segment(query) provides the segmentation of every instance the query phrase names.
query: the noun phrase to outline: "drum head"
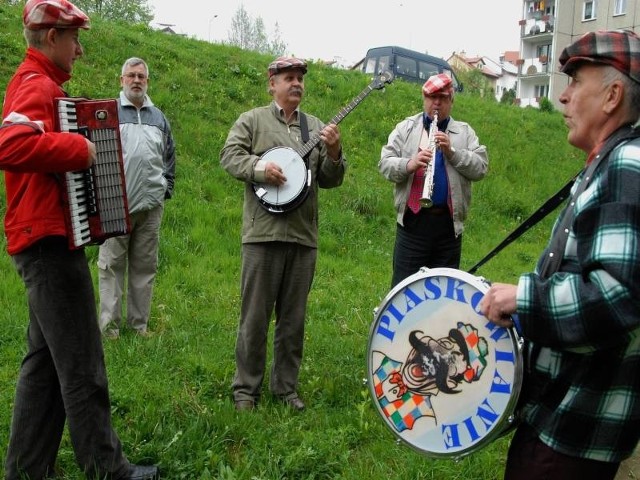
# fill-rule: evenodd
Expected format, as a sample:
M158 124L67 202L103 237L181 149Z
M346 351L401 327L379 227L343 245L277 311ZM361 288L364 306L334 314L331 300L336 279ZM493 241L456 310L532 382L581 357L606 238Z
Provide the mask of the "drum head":
M272 185L260 184L260 187L265 188L266 192L261 198L263 202L271 206L280 207L287 205L294 201L302 193L306 186L307 182L307 168L303 160L295 150L287 147L277 147L266 152L262 157L263 160L276 163L282 170L287 180L285 184L279 187Z
M513 414L522 382L522 365L520 342L515 331L496 326L480 313L479 304L489 286L479 278L454 268L423 269L404 280L391 291L376 310L370 334L367 354L369 390L378 413L396 436L420 452L433 457L461 457L483 447L506 431L513 424Z

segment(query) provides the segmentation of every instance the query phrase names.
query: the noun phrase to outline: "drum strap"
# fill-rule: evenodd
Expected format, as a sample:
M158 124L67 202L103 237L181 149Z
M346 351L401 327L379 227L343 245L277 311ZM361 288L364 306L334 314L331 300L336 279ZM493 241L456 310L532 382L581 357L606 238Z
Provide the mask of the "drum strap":
M504 248L522 235L529 229L538 223L568 198L572 187L580 171L556 193L550 198L488 254L471 268L468 272L472 274ZM562 232L568 231L573 221L573 209L566 208L562 220L562 224L556 228L548 252L555 252L559 254L547 255L540 271L543 277L547 277L556 271L559 267L568 237L566 233L562 236ZM640 131L632 127L626 126L616 131L605 144L599 154L588 166L584 175L584 179L578 186L573 195L574 200L586 189L595 170L604 158L621 142L639 137Z
M562 203L568 196L576 177L574 177L540 207L536 211L511 233L497 246L482 259L471 268L468 272L473 274L483 265L508 245L517 239L529 229L539 222Z

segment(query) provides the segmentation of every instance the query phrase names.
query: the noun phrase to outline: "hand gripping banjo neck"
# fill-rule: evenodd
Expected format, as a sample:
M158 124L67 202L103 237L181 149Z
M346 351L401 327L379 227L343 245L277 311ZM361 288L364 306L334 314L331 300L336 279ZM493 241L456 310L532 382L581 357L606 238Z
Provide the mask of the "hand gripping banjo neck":
M261 206L271 213L278 214L290 212L302 204L308 195L311 184L311 173L306 163L305 158L321 140L320 132L316 132L299 150L288 147L276 147L269 150L262 155L261 160L275 163L280 167L287 178L285 185L277 186L265 183L253 183L253 190ZM387 71L383 71L356 97L327 123L337 125L374 90L382 88L393 81L393 75Z

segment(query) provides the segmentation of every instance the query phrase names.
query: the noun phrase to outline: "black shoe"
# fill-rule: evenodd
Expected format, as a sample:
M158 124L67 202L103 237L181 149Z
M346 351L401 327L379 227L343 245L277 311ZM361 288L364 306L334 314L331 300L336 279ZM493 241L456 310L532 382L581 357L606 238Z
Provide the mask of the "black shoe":
M157 480L160 478L159 474L159 470L157 466L146 466L130 464L128 473L120 480Z

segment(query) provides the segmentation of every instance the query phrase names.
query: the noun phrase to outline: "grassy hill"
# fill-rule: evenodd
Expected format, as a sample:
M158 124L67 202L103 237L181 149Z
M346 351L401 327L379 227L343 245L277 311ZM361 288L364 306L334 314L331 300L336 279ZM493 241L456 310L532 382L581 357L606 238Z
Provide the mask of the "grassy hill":
M320 192L320 246L317 273L310 300L300 393L310 406L301 416L285 410L266 395L256 414L238 415L232 408L230 385L234 367L233 351L239 308L240 236L242 185L220 169L219 153L231 124L242 111L268 103L266 67L272 58L240 49L156 32L144 27L105 23L96 18L91 31L81 33L86 56L77 63L67 89L71 95L98 98L115 97L119 90L119 72L126 57L142 56L151 66L150 97L170 118L177 144L178 160L175 198L167 204L162 231L159 273L154 294L151 327L157 334L148 340L129 335L105 344L115 426L132 461L160 463L167 479L357 479L367 476L400 479L500 479L507 440L503 438L461 461L427 458L404 445L398 445L376 414L363 379L367 377L365 357L373 311L388 292L395 224L391 185L376 171L381 148L396 123L423 108L418 85L397 81L382 91L375 91L339 124L349 168L343 187ZM582 154L566 144L566 130L560 114L508 106L462 94L456 97L452 116L470 123L489 150L490 174L474 186L473 202L464 237L462 269L469 269L566 182L583 164ZM17 372L23 354L27 314L23 289L7 255L0 255L0 456L4 459ZM330 119L366 87L371 79L358 72L337 70L312 62L305 80L304 110L324 120ZM531 270L546 240L552 216L497 255L477 273L492 281L515 281L521 272ZM24 54L20 8L0 4L0 87L2 91ZM67 436L60 452L61 479L80 478ZM95 274L96 248L90 247L87 252ZM4 214L4 195L0 196L0 213Z

